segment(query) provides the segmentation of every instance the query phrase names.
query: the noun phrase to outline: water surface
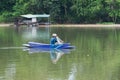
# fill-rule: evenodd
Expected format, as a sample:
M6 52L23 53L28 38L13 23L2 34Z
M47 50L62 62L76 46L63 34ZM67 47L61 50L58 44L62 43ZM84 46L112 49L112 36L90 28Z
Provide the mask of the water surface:
M120 80L120 33L120 29L112 28L77 28L51 27L38 27L40 28L34 27L21 27L17 28L11 27L1 27L0 30L0 80ZM64 40L64 42L68 42L77 47L73 50L67 53L52 54L55 56L57 55L59 57L53 57L49 52L43 51L42 52L35 50L32 53L31 51L27 49L22 47L22 44L26 43L30 41L34 41L38 42L49 43L50 38L52 33L56 33L58 34L60 38Z

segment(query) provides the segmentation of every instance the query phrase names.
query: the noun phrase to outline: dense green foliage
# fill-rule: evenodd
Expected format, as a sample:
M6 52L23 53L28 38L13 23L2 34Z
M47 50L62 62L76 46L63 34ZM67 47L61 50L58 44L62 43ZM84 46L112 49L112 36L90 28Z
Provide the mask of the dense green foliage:
M119 23L120 13L120 0L6 0L8 1L3 0L1 1L0 2L0 22L9 22L14 20L14 18L18 17L22 14L50 14L51 16L51 21L54 23L97 23L108 22Z

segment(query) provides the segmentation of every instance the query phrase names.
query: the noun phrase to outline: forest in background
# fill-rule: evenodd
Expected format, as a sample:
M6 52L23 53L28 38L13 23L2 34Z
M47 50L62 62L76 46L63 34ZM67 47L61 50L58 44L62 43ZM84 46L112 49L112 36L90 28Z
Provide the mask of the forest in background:
M6 0L1 0L0 3L0 22L13 22L15 19L16 18L20 17L20 15L27 14L50 14L51 23L63 23L65 24L69 23L78 24L85 23L83 24L92 23L100 23L109 22L116 23L120 23L120 0Z

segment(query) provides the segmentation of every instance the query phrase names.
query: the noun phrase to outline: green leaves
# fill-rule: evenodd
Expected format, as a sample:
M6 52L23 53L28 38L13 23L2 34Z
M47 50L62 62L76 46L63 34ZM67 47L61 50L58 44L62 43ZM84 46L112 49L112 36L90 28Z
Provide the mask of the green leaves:
M11 16L15 17L19 16L23 14L50 14L52 22L57 23L91 23L108 22L119 22L120 14L120 0L12 0L4 1L4 0L0 2L0 13L3 19L5 20L7 18L3 16L6 15L4 14L8 15L6 12L10 13ZM9 15L8 18L10 17Z

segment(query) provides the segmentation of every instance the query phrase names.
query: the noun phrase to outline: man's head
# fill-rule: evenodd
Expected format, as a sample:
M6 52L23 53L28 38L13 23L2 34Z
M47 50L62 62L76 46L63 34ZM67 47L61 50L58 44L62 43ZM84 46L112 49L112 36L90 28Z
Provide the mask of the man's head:
M53 33L52 36L55 37L58 35L55 33Z

